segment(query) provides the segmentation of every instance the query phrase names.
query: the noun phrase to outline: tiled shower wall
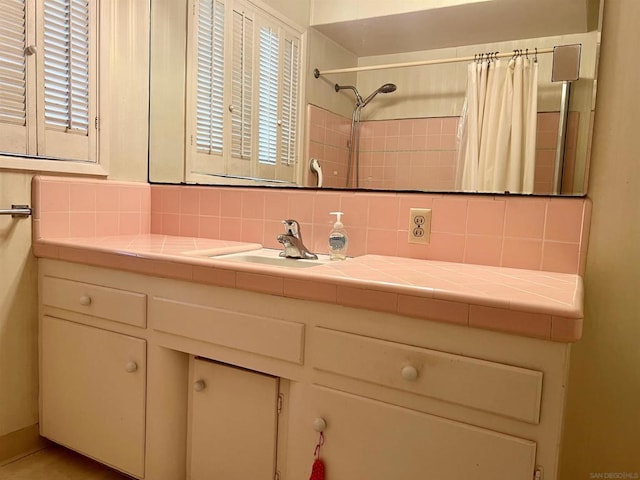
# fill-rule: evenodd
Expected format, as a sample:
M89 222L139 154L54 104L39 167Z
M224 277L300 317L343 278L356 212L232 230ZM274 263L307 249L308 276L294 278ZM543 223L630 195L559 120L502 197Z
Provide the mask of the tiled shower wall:
M43 206L34 215L34 238L89 237L145 234L149 233L253 242L277 249L276 236L283 231L282 219L293 218L300 222L305 243L313 251L326 254L328 237L333 221L328 212L339 210L345 212L344 221L349 237L349 256L375 254L580 274L585 261L591 205L585 198L558 198L479 195L389 193L260 188L173 186L36 176L33 183L34 204ZM432 208L431 242L427 245L408 244L409 209L413 207Z
M406 119L361 122L360 159L360 187L375 189L454 191L455 187L458 117ZM351 120L309 104L308 113L309 142L306 159L317 158L323 169L325 187L347 187L347 170L348 148ZM538 129L536 145L536 164L534 193L547 194L553 191L554 166L559 117L559 112L538 113ZM570 187L573 182L579 114L572 111L568 122L564 185ZM306 185L315 185L316 177L307 171Z

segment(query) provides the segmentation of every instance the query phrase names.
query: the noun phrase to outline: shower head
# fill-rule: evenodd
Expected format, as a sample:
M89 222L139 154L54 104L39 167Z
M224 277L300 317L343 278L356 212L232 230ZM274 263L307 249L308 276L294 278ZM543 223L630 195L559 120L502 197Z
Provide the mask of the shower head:
M361 107L365 106L379 93L391 93L397 90L397 85L390 83L386 83L373 92L365 99L361 103Z
M389 83L382 85L379 89L379 91L382 93L390 93L396 91L397 87L396 85L391 83Z
M362 97L361 96L355 86L347 85L341 85L335 84L334 88L337 93L341 90L345 89L349 89L353 91L355 95L356 99L356 104L359 105L363 103Z

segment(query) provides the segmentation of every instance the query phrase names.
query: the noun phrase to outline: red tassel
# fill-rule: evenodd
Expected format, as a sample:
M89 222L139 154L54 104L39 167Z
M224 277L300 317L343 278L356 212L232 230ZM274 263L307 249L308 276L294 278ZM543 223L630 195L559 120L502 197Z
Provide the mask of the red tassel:
M325 470L325 469L324 465L321 459L317 458L313 463L311 475L309 480L324 480L325 476L324 474Z

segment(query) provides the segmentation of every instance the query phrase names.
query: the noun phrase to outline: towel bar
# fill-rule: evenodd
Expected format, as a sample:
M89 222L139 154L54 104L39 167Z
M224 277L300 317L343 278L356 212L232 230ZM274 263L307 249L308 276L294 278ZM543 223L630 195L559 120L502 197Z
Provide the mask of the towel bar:
M32 214L32 209L27 205L11 205L11 209L0 209L0 215L10 215L14 218L26 218Z

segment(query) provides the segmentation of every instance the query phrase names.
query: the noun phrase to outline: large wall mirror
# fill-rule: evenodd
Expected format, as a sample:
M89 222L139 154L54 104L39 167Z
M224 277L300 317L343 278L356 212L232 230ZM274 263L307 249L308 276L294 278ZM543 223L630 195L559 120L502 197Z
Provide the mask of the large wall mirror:
M457 0L396 2L343 0L151 0L151 52L149 181L163 183L282 186L320 188L357 188L389 191L473 191L577 195L586 194L603 0ZM555 46L580 45L579 64L573 58L568 63L577 76L562 74L568 62L551 52ZM378 67L411 64L390 69Z

